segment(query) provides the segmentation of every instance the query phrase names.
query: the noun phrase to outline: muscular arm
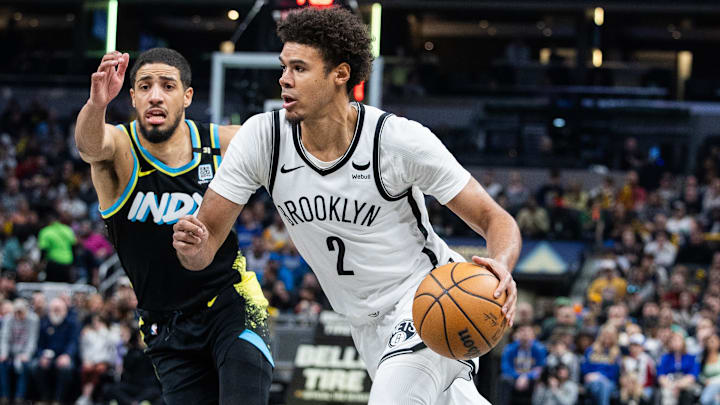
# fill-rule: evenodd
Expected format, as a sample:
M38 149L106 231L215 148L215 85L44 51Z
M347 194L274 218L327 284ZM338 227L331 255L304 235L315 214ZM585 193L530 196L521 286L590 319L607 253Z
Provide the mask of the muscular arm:
M173 245L176 249L180 263L187 269L195 271L203 269L210 265L217 251L227 237L234 223L244 206L234 203L208 188L204 196L197 218L190 216L183 218L174 225Z
M502 292L507 290L508 295L502 310L512 327L514 318L517 296L517 290L515 282L510 275L518 259L522 243L520 232L515 220L501 207L493 200L476 180L471 177L465 187L450 201L446 205L469 226L486 239L489 258L472 257L474 262L490 267L500 280L498 287L495 292L495 298L499 297Z
M475 179L471 178L468 183L455 198L448 202L447 206L477 233L484 237L487 242L488 253L489 257L504 264L511 273L517 261L522 243L520 232L514 219L501 207L495 202Z

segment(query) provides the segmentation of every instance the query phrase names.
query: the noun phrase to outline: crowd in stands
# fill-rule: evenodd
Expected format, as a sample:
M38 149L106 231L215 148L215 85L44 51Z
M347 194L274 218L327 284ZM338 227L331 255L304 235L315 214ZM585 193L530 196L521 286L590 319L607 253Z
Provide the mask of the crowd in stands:
M720 316L720 254L716 253L720 232L720 149L710 150L696 175L682 176L664 172L660 166L635 153L628 153L625 183L616 185L611 177L592 189L564 181L561 172L553 170L546 184L531 191L518 173L511 173L506 184L496 182L489 171L481 180L488 192L516 218L524 237L535 239L570 239L587 241L602 252L596 275L583 298L557 299L551 309L521 301L510 343L503 349L501 403L573 404L582 399L598 404L685 403L720 404L720 341L715 326ZM0 315L3 321L0 336L0 404L35 398L46 401L68 401L79 395L81 403L113 400L122 405L158 399L158 386L148 386L153 369L143 356L135 312L136 300L127 281L99 294L18 296L17 283L62 282L100 286L98 267L114 254L101 220L88 166L80 160L73 143L73 119L63 119L36 101L26 108L10 101L0 117L0 224ZM274 313L291 313L312 318L329 305L311 269L299 255L266 193L258 193L243 211L235 227L249 270L256 272ZM437 232L443 236L472 236L471 230L433 200L428 200L429 215Z
M581 239L594 242L599 253L593 265L594 276L583 297L559 297L547 311L543 305L520 302L511 341L503 350L501 404L607 404L720 405L720 336L717 325L720 319L720 149L712 147L697 174L678 178L668 173L653 174L642 157L634 156L635 166L626 171L625 183L616 188L609 177L599 188L585 191L575 185L565 187L556 175L533 196L526 190L526 202L506 205L511 210L516 209L516 217L523 233L533 237L554 238L572 228ZM501 202L503 191L508 202L513 200L521 180L515 177L509 187L498 188Z

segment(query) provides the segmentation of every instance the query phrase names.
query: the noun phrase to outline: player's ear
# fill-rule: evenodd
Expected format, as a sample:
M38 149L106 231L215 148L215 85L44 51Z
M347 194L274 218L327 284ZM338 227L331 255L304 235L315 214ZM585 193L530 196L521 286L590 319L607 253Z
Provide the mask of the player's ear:
M133 108L136 108L135 100L135 96L134 89L132 88L130 88L129 91L131 99L131 103Z
M344 62L335 67L334 72L334 80L336 85L341 86L346 84L350 80L351 69L349 63Z
M184 96L184 107L186 108L190 106L191 105L194 92L194 90L192 87L188 87L185 91Z

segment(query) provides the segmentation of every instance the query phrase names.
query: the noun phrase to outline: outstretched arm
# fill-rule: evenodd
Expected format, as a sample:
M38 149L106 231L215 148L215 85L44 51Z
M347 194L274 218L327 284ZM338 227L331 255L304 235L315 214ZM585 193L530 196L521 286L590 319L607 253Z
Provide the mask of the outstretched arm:
M450 201L446 205L476 232L486 239L489 258L472 257L475 263L488 266L500 279L500 283L495 293L495 297L499 297L503 290L507 292L507 300L502 310L512 327L514 319L517 294L516 282L512 279L511 273L518 259L522 243L520 232L516 223L512 216L496 203L472 176L466 186Z
M244 206L235 203L221 196L209 187L205 194L197 217L187 216L178 221L173 227L173 245L176 250L180 262L186 269L196 271L205 269L212 262L217 251L227 237L234 223Z
M120 132L116 128L105 123L106 106L117 96L123 84L125 72L129 62L129 55L115 51L104 55L97 71L91 75L91 86L90 97L78 115L75 131L75 138L78 149L83 160L89 163L108 161L112 160L115 154L115 139L114 132Z

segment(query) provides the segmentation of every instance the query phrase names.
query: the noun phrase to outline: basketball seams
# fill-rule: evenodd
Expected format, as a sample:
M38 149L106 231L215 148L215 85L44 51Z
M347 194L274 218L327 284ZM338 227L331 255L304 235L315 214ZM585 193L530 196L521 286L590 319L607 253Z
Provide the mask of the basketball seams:
M456 287L461 291L473 297L486 301L495 305L501 308L504 306L500 304L493 300L487 298L483 296L475 294L462 288L461 286L456 284L455 287Z
M457 358L454 353L450 344L448 335L447 330L447 323L443 306L440 303L439 307L441 311L442 315L443 325L443 331L445 338L446 344L452 358Z
M480 329L476 326L474 322L467 314L464 310L455 300L452 296L451 294L447 294L447 295L450 299L460 311L463 315L473 327L480 335L486 343L488 347L488 348L492 349L493 345L489 341L484 335Z
M420 324L417 328L418 333L421 337L422 335L422 326L428 314L432 308L435 304L439 303L439 299L433 295L429 293L424 293L417 295L413 298L416 299L422 296L429 296L433 298L434 302L430 304L428 308L423 315L421 319Z

